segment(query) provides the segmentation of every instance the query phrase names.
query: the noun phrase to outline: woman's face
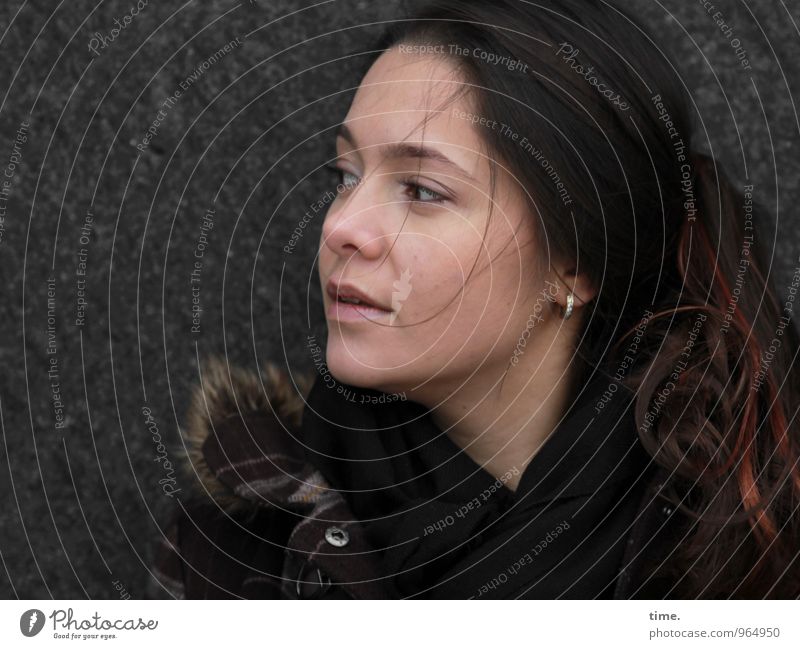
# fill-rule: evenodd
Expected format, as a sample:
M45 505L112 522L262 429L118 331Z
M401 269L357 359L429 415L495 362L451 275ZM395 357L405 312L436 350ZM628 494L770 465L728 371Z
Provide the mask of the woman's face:
M462 87L455 69L448 60L397 46L380 56L363 79L337 138L337 166L346 189L339 193L327 212L320 241L319 270L328 327L327 362L331 374L343 383L390 392L404 392L412 399L456 388L476 371L507 368L524 330L529 329L527 354L536 336L529 317L546 286L534 240L534 217L525 206L524 195L509 173L499 168L493 209L490 195L490 168L479 131L493 125L474 123L467 95L445 106L450 95ZM340 294L353 294L352 287L384 311L339 302L329 294L329 283L340 284ZM539 305L535 329L546 327L553 305Z

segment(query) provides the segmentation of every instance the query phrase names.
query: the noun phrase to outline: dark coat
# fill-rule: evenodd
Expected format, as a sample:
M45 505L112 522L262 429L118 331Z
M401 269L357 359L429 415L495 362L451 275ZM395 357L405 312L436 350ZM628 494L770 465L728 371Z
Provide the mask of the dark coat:
M153 568L153 596L164 596L164 588L175 598L344 598L371 599L399 597L383 577L360 523L333 524L329 521L355 520L343 495L330 487L321 473L307 462L295 436L300 424L304 401L281 370L268 363L264 386L257 376L217 361L210 363L203 377L203 389L195 389L184 435L185 449L184 480L193 485L188 498L181 499L159 543ZM614 593L615 598L663 598L671 585L655 571L678 541L672 508L658 494L665 477L661 468L655 469L641 497L638 513L628 538ZM306 393L311 381L305 380L300 388Z

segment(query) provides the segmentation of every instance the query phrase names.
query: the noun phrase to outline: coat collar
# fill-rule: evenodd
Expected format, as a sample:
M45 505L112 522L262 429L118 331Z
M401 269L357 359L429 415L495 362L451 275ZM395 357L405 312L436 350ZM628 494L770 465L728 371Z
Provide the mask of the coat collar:
M375 599L395 596L390 585L382 581L373 550L368 544L362 526L354 517L343 495L332 488L320 472L306 460L297 437L305 398L311 383L310 378L301 376L296 387L282 370L270 363L266 364L263 383L255 374L229 365L219 358L211 358L201 374L201 381L193 393L187 419L187 468L198 475L196 496L213 498L230 516L243 511L255 514L260 510L275 509L300 515L286 542L285 551L302 564L318 566L353 597ZM339 546L326 542L332 527L344 530L349 540L346 545ZM295 597L295 575L287 575L283 589L287 597Z
M197 485L193 495L214 499L221 508L230 514L242 511L254 513L272 508L297 513L303 522L295 525L286 544L288 553L301 561L318 566L353 596L361 598L397 597L392 586L384 582L360 523L354 517L341 493L332 488L320 472L307 461L304 449L297 437L307 396L313 383L312 377L302 375L292 382L283 370L270 363L266 364L263 377L231 365L219 358L212 358L205 366L192 396L184 435L188 452L185 468L190 474L189 484ZM626 552L624 584L617 589L616 597L624 596L638 582L633 573L641 570L636 560L641 553L639 540ZM326 532L332 524L348 530L350 542L346 547L336 548L325 543ZM551 491L546 475L543 480L530 483L529 497L543 496ZM286 592L291 598L297 575L287 575ZM649 538L653 522L649 520L638 537ZM549 443L550 452L563 451L558 444ZM601 473L610 467L596 466L591 472Z

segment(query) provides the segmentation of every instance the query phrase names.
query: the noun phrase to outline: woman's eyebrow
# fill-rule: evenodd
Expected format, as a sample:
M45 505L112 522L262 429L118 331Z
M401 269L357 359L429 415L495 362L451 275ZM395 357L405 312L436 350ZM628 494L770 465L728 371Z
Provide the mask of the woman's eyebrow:
M380 146L380 151L389 158L409 158L426 159L439 162L451 167L471 183L477 183L476 179L463 168L437 149L418 144L398 142ZM353 148L358 149L355 139L350 129L343 123L338 128L336 136L346 140Z

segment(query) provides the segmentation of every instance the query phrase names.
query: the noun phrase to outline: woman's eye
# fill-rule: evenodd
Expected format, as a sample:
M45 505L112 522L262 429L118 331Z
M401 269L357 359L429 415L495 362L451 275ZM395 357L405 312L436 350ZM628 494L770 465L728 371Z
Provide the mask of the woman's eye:
M351 189L355 187L359 184L359 177L351 173L341 169L340 180L340 184L347 189Z
M356 187L360 183L360 178L354 174L334 165L329 165L327 168L334 173L338 181L337 190L339 192L350 190Z
M408 192L411 196L413 201L423 203L439 203L445 201L445 196L428 188L411 181L406 181L402 184L407 188Z

